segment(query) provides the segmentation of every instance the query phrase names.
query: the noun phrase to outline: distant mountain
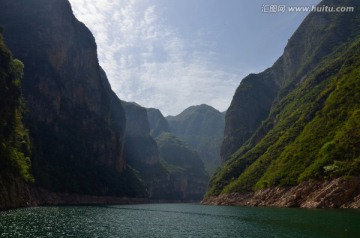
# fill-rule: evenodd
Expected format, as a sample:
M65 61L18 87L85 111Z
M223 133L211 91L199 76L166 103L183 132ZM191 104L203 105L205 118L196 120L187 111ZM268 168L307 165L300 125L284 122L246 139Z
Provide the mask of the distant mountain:
M186 109L177 116L170 116L166 117L172 131L177 135L222 135L223 133L224 117L223 119L222 113L210 106L204 104L196 106L192 106Z
M146 109L135 103L131 103L123 101L122 100L122 104L125 111L126 119L127 123L125 135L125 150L126 158L128 158L128 163L134 167L137 163L143 163L149 165L159 162L159 157L158 152L157 145L155 141L150 135L150 129Z
M182 146L176 147L179 153L188 155L185 162L183 157L171 157L165 153L162 146L160 151L156 141L151 137L149 121L154 124L151 132L154 136L169 131L167 122L160 112L152 109L147 110L136 103L121 102L112 90L105 72L99 65L97 56L95 39L88 29L74 17L70 3L65 0L46 1L42 0L25 1L19 0L10 1L0 0L0 22L3 26L6 42L17 58L25 64L24 77L21 85L29 112L24 116L24 124L29 129L28 134L21 122L20 104L21 100L19 79L24 65L19 61L13 59L1 40L1 96L7 97L1 103L5 103L0 110L0 128L1 152L0 185L0 207L6 207L42 203L64 203L64 194L71 202L71 194L86 195L140 197L162 200L198 200L203 196L209 179L196 153ZM34 179L36 184L31 185L24 183ZM31 139L32 147L31 152L27 138Z
M206 167L209 172L210 173L214 172L215 168L220 165L220 147L223 137L225 121L224 114L210 106L203 104L202 105L189 107L177 116L168 116L166 118L170 127L170 131L180 139L184 141L193 149L198 152Z
M131 167L138 171L140 177L145 183L149 198L159 198L163 193L163 186L167 187L169 186L168 171L160 163L160 159L159 152L156 141L150 136L150 129L146 109L135 103L133 103L122 101L123 109L124 107L127 122L126 127L124 151L127 162Z
M234 96L230 107L226 114L225 138L222 146L223 166L211 180L211 185L204 203L287 206L322 207L358 206L360 191L359 183L360 165L360 54L360 2L352 0L340 1L324 0L319 5L334 6L354 6L356 10L352 13L311 13L304 21L288 42L284 53L272 67L259 74L252 74L243 79Z
M153 108L148 108L147 111L147 113L151 130L151 136L154 138L158 137L161 133L166 132L170 132L170 128L168 123L167 121L160 111L160 110Z
M161 114L159 110L153 109L146 109L135 103L123 102L122 103L125 110L127 124L125 136L125 154L129 165L138 171L141 178L144 182L151 199L168 200L200 200L205 192L209 178L204 170L203 165L197 154L186 147L172 135L166 134L167 128L167 123L165 119ZM157 133L161 133L156 142L150 134L150 124L158 128Z
M157 143L159 147L160 155L164 167L169 171L170 177L170 181L172 185L172 191L169 196L182 200L201 200L206 190L209 177L204 168L204 165L198 154L192 150L175 136L170 133L162 133L157 139Z
M78 21L73 14L70 3L65 0L34 0L30 1L14 0L0 0L0 23L4 29L4 36L7 44L15 56L21 60L25 66L22 86L24 97L27 103L28 112L25 116L25 124L29 130L32 146L32 164L36 185L52 191L61 192L100 195L133 196L144 196L144 188L131 169L126 168L126 159L123 153L125 129L126 125L124 112L120 101L113 92L104 72L99 65L97 55L97 48L94 37L84 24Z

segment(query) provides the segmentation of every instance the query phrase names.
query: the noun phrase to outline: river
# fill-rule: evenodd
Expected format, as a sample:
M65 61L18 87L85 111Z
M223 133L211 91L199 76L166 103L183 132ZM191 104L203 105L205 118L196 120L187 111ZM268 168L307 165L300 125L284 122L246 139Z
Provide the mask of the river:
M203 206L196 204L144 204L142 205L95 206L36 207L6 211L0 213L0 237L75 237L79 238L98 237L108 238L113 237L192 237L196 238L201 237L289 237L360 237L360 210L327 209L321 210L299 209L263 208L212 206Z

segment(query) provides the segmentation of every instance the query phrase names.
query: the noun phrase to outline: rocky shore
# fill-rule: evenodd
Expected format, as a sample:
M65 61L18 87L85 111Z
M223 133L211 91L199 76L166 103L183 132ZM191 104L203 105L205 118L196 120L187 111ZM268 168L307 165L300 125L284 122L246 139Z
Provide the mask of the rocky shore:
M290 207L313 208L360 208L360 177L356 177L352 178L340 178L329 181L325 181L321 182L317 181L311 181L305 182L293 187L278 187L265 189L254 192L240 193L222 194L218 196L207 197L200 203L206 205L218 205L247 206Z
M201 201L191 200L164 200L144 198L123 197L103 196L98 196L67 193L57 193L49 191L48 190L32 186L19 179L12 179L10 183L3 183L0 175L0 211L1 211L26 207L49 206L76 205L115 205L134 204L157 203L198 203Z

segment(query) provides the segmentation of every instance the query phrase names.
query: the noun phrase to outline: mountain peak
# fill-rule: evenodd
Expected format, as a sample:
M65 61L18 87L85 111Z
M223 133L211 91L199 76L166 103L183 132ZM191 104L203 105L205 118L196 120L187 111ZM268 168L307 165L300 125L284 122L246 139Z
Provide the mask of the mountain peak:
M226 116L225 136L222 149L223 160L228 160L213 178L207 195L231 194L236 193L241 194L257 190L268 191L273 197L285 192L277 187L290 187L291 192L297 186L305 185L310 181L335 181L340 177L359 176L360 166L359 160L360 152L358 144L360 136L359 66L360 62L360 11L349 13L310 13L288 43L282 56L272 67L259 74L252 74L243 79L236 92ZM321 199L321 206L344 206L358 195L357 184L352 187L344 187L340 185L332 191L326 190L329 195L325 200ZM300 193L296 192L282 200L294 199L290 206L300 206L302 201L315 199L314 194L306 192L302 189ZM359 1L329 1L321 2L335 7L345 4L360 7ZM334 204L335 199L340 203ZM343 191L338 194L337 189Z

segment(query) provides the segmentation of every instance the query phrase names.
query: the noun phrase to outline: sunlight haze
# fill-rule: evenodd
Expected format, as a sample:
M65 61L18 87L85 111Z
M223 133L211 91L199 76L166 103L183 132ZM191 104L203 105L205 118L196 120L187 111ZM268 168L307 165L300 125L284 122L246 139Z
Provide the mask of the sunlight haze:
M232 0L224 1L214 0L178 1L172 0L144 1L124 0L118 1L104 0L100 1L92 0L70 0L76 17L90 28L96 39L100 64L106 72L113 89L122 100L136 102L145 107L154 107L160 109L164 115L176 115L189 106L203 104L211 105L221 111L225 111L228 107L235 91L242 78L248 74L260 72L271 66L282 53L286 43L307 13L292 13L288 12L264 13L263 8L269 1L242 1ZM302 1L298 0L284 1L275 0L270 4L285 4L289 6L312 6L320 1L316 0Z

